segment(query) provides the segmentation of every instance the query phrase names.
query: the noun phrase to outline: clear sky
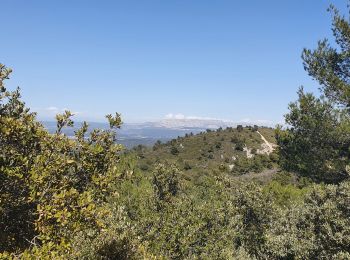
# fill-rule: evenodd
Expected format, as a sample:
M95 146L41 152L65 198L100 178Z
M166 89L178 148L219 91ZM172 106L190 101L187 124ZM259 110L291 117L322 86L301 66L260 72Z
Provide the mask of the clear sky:
M7 85L12 88L18 85L22 88L23 98L34 111L38 111L40 119L53 119L53 113L66 108L77 113L77 120L102 121L103 115L116 111L121 112L125 122L136 122L162 119L168 114L228 119L235 121L246 119L280 122L287 111L288 103L296 99L297 88L303 84L308 91L317 91L317 85L307 75L303 68L300 56L303 47L314 48L318 40L326 37L331 38L330 15L326 10L330 2L325 0L249 0L233 1L191 0L97 1L35 1L0 0L1 21L0 52L0 62L12 68L14 72ZM346 14L346 1L331 1Z

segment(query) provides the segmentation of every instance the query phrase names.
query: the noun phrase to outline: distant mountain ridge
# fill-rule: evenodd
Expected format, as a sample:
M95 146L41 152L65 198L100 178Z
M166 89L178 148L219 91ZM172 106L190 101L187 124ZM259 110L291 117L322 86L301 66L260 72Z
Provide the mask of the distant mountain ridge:
M235 126L238 124L237 123L215 119L164 119L154 123L155 128L156 127L174 128L178 129L187 128L191 128L212 129L217 129L221 127L230 127Z
M209 129L214 130L219 128L234 127L238 125L238 123L216 119L165 119L155 122L133 123L124 123L121 128L122 129L117 130L117 138L119 142L129 148L140 144L149 146L154 144L157 140L166 141L176 138L179 136L181 137L192 132L192 133L196 134ZM81 123L76 121L74 127L64 128L63 131L67 136L73 137L75 131L80 127ZM109 127L107 123L93 122L89 122L89 131L97 128L102 129L108 129ZM56 130L56 122L48 121L42 121L43 125L47 128L49 132L54 133Z

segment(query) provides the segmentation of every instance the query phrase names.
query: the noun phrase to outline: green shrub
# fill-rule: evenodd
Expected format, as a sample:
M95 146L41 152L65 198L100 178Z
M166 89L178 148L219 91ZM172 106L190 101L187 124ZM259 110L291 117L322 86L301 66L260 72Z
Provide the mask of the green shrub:
M176 155L175 156L179 154L179 151L177 147L173 146L170 148L170 152L172 155Z
M235 149L238 151L243 151L245 146L245 144L243 140L239 140L236 142Z
M72 126L71 113L67 111L61 115L57 115L57 129L55 134L50 134L36 121L34 113L30 113L21 100L19 90L10 93L4 86L3 81L8 78L10 71L4 66L0 65L0 189L0 228L2 232L0 236L0 250L12 253L22 252L24 258L31 254L35 258L55 258L61 255L73 254L72 241L74 234L90 229L94 231L96 235L102 234L106 228L105 216L112 214L106 202L106 198L113 195L115 183L121 182L126 174L119 164L122 146L115 143L116 139L115 128L119 128L121 124L120 114L106 116L111 130L93 130L87 137L88 126L85 122L75 134L75 139L70 139L61 132L64 127Z
M186 161L184 165L184 170L191 170L192 168L192 167L188 161Z

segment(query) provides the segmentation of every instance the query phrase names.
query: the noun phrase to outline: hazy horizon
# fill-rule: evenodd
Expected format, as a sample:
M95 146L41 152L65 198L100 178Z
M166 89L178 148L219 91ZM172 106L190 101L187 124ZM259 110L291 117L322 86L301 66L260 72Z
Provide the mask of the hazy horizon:
M190 123L192 122L201 121L205 122L218 121L232 125L236 125L240 124L245 126L254 125L265 126L270 127L274 127L277 125L284 125L284 121L277 122L265 120L253 120L249 118L245 118L238 120L234 120L219 118L200 117L192 116L185 116L182 114L169 114L162 118L146 120L127 121L123 120L122 125L126 124L129 125L142 125L155 123L162 122L181 121ZM89 123L103 124L108 125L108 122L105 117L99 119L93 120L85 120L87 119L77 117L73 114L72 120L76 123L81 123L85 121ZM56 122L55 116L45 118L40 116L40 114L36 116L38 116L39 121L43 122L52 123ZM64 112L62 111L58 111L57 113Z

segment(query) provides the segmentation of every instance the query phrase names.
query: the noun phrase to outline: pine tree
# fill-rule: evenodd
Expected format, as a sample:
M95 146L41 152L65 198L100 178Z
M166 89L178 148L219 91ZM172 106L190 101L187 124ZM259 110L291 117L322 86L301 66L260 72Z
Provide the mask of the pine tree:
M316 97L310 93L305 93L302 87L298 93L299 97L298 101L289 105L290 112L285 116L286 122L290 127L284 132L281 128L277 130L277 139L280 150L280 159L282 167L309 177L316 181L332 183L337 183L349 177L350 157L350 115L349 111L350 103L350 24L348 18L341 16L335 7L331 6L329 10L332 14L332 28L335 41L338 46L332 47L326 39L318 42L316 50L304 49L302 56L304 67L310 76L320 84L321 97Z

